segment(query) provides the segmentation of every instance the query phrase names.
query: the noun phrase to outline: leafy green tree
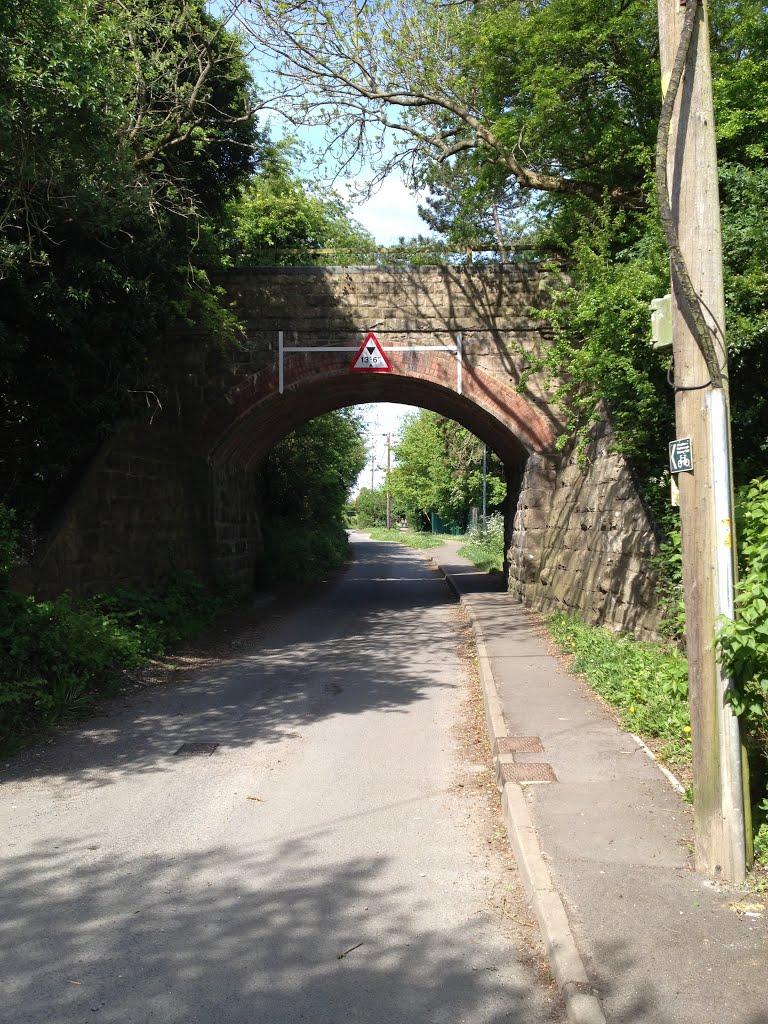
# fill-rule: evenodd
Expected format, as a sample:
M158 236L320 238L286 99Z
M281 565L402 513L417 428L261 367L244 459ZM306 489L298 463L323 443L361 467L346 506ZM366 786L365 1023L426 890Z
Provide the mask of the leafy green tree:
M349 491L366 463L367 453L363 438L364 426L355 409L342 409L318 417L302 425L276 445L267 458L264 469L264 500L266 513L273 518L283 518L302 523L340 524Z
M298 152L291 147L273 146L264 154L259 171L228 205L229 226L221 235L226 262L237 265L283 265L304 264L329 265L355 265L375 248L374 238L352 218L349 205L336 193L301 179L291 168L291 158L298 159ZM312 253L318 249L332 250L326 253Z
M651 143L645 112L658 106L658 77L655 62L655 3L651 0L546 0L523 4L506 0L485 0L476 4L447 4L434 0L372 0L358 5L321 0L289 7L277 0L249 0L239 5L263 63L278 65L280 103L295 119L325 127L327 144L346 164L358 157L377 162L383 174L397 164L415 178L433 163L474 152L522 189L599 198L607 187L619 201L632 201L637 194L637 175L628 180L627 167L635 168L638 149ZM400 143L395 149L389 144L393 132Z
M9 0L0 11L0 444L1 492L26 520L43 520L95 446L149 389L158 390L155 368L161 361L166 328L181 316L204 320L220 336L232 335L231 316L219 303L203 268L201 224L222 214L223 204L253 167L260 139L253 116L252 86L241 44L198 0L46 0Z
M348 541L344 526L344 512L349 492L368 458L363 436L365 428L359 414L353 409L342 409L321 416L307 422L287 436L272 449L264 464L262 485L264 553L256 577L270 583L280 585L291 582L310 582L321 578L342 563L349 553Z
M529 259L508 244L523 233L539 258L554 254L568 261L572 285L554 307L559 346L548 358L554 377L571 381L555 398L573 400L570 432L587 427L597 397L605 400L614 418L620 447L635 460L647 484L654 477L672 414L672 394L665 385L666 359L649 351L647 300L669 290L667 258L656 224L651 177L660 100L656 0L482 0L473 4L445 4L435 0L378 0L360 5L318 0L287 9L277 0L248 0L249 30L279 69L278 89L297 118L326 128L326 142L344 163L357 157L377 163L381 174L396 166L430 194L421 213L432 228L458 248L476 240L495 240L504 258ZM768 123L768 18L761 0L709 0L713 70L724 220L725 266L737 478L744 480L762 470L768 458L768 402L764 393L767 278L765 209Z
M354 501L355 513L355 525L360 528L375 527L386 527L387 496L385 487L372 490L368 488L362 488Z
M482 501L482 442L457 423L426 410L405 418L400 440L393 448L398 463L391 474L390 485L396 504L411 522L418 523L434 512L447 522L465 527L469 509L472 505L480 506ZM487 492L489 508L498 507L504 499L506 488L503 478L503 470L496 457L488 452Z

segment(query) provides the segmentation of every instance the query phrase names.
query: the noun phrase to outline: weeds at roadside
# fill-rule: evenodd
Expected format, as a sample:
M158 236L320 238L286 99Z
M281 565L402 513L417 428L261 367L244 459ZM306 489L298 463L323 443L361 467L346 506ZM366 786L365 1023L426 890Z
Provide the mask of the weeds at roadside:
M139 667L177 643L201 634L219 615L241 603L242 596L234 590L211 592L192 573L184 572L172 576L164 587L150 591L119 590L77 602L69 593L46 602L7 590L0 591L0 754L7 755L61 724L83 717L101 700L119 692L125 672Z
M362 531L369 534L373 540L398 543L416 550L422 550L442 546L446 541L455 539L455 537L445 534L436 534L411 530L406 530L378 528L371 528Z
M464 545L460 548L458 553L469 560L484 572L493 574L502 572L504 557L504 517L499 513L495 513L487 518L486 524L480 523L467 532Z
M683 769L686 775L690 767L690 716L688 703L687 662L677 649L658 644L644 643L603 628L588 626L575 617L559 613L548 619L548 628L559 648L573 658L572 670L583 676L594 690L617 711L619 720L624 728L654 742L654 751L662 762L674 770Z

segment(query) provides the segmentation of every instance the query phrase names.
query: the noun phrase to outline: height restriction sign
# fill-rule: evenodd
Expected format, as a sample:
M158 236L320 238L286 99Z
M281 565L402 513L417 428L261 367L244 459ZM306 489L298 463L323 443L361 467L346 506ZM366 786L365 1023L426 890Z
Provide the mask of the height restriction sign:
M384 352L376 336L370 331L358 351L350 366L350 372L392 372L392 366Z

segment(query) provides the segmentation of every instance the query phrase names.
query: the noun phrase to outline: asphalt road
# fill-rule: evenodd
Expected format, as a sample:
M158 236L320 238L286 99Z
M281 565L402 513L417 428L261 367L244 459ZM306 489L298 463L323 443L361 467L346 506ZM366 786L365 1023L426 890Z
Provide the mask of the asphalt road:
M487 835L496 827L482 780L485 765L466 757L467 667L460 657L459 613L445 585L418 555L356 537L353 567L315 598L270 619L259 640L232 659L176 683L140 692L4 767L0 789L0 1021L16 1024L95 1022L186 1024L287 1024L291 1022L383 1024L542 1024L561 1020L559 1003L536 967L535 941L528 949L519 937L529 928L513 871ZM184 744L217 744L213 754L176 755Z

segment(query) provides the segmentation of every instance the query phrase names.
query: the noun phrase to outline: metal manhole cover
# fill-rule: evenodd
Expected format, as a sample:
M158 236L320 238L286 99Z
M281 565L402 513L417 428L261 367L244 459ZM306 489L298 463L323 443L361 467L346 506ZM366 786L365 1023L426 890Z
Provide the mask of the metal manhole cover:
M211 756L213 752L217 749L219 743L201 742L183 743L176 752L174 756Z
M524 763L504 764L500 766L502 778L505 782L532 783L556 782L557 778L552 767L549 763Z
M543 744L538 736L511 736L499 738L497 742L497 749L498 753L513 753L544 752Z

